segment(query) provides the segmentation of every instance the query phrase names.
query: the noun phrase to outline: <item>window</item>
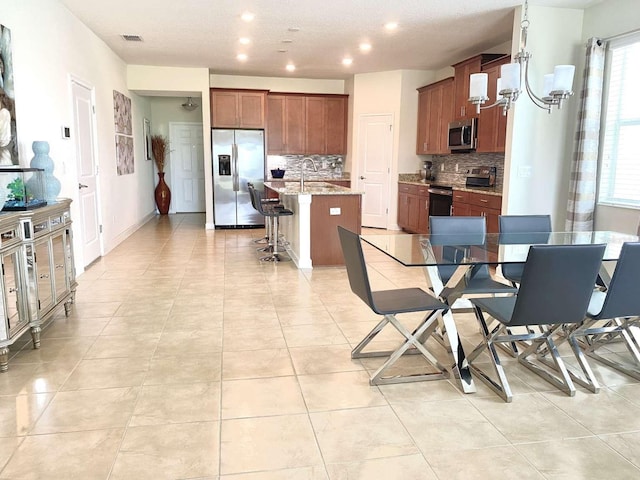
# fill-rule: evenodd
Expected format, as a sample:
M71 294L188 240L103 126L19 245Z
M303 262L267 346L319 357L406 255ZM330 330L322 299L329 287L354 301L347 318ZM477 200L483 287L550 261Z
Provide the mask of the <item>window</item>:
M607 51L606 97L602 123L603 127L600 163L599 203L640 208L640 93L638 86L640 79L640 34L617 41L611 41Z

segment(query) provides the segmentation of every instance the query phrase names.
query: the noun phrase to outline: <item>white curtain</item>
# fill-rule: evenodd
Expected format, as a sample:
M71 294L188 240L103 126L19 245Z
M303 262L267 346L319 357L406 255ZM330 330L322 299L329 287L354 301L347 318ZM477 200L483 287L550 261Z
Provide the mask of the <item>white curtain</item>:
M581 104L578 116L578 120L572 164L567 212L565 227L567 231L593 231L594 214L596 198L598 152L600 129L600 122L606 46L602 40L595 38L590 38L587 43L583 88L581 94Z

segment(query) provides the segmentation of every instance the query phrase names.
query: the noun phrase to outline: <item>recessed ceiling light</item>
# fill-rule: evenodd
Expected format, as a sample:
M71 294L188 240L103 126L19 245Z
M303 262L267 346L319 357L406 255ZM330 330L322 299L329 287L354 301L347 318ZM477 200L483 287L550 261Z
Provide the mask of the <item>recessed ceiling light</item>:
M280 43L288 44L293 43L293 40L289 39L284 39L280 41L282 42Z
M242 37L239 39L239 43L243 45L248 45L250 43L250 39L246 37Z
M255 15L251 12L247 11L243 13L242 12L241 19L244 20L246 22L251 22L255 17Z
M360 52L368 52L370 51L372 47L371 44L367 43L368 42L364 42L359 45Z
M246 61L248 58L247 54L243 53L241 53L236 56L237 60L242 61Z
M384 25L385 29L392 31L398 28L398 23L396 22L389 22Z
M346 66L350 66L353 62L353 59L348 57L346 57L342 60L342 64Z
M290 32L299 32L300 30L300 28L298 27L289 27L288 30Z
M286 67L285 67L287 71L291 72L295 71L296 68L294 64L291 63L287 64Z
M287 53L288 50L284 49L278 49L278 51L277 49L278 53Z

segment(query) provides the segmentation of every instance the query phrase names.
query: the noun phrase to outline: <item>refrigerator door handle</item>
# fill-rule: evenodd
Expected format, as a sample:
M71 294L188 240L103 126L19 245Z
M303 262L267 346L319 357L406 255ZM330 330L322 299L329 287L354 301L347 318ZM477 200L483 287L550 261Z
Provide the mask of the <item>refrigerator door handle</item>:
M239 189L239 177L237 161L238 159L238 155L237 144L233 143L232 146L232 163L233 173L232 171L233 179L233 190L237 192Z

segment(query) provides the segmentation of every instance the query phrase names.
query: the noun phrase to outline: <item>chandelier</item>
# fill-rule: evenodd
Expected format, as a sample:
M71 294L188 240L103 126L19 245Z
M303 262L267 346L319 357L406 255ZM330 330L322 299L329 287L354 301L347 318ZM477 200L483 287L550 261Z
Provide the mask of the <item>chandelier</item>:
M556 65L553 73L544 75L542 96L536 95L531 89L529 81L529 64L532 54L526 50L527 36L530 23L528 19L528 0L525 0L524 9L524 16L521 23L520 50L515 56L513 62L501 66L501 77L497 79L496 100L492 105L482 106L490 99L487 95L488 81L488 74L484 73L470 74L469 102L476 105L476 113L479 114L481 109L485 109L497 106L502 106L504 116L523 91L522 79L524 78L524 89L529 97L536 106L551 113L553 105L560 109L564 100L573 94L572 87L575 70L575 65Z
M184 109L188 111L192 111L196 109L199 105L195 103L192 101L192 97L188 97L186 102L181 105Z

